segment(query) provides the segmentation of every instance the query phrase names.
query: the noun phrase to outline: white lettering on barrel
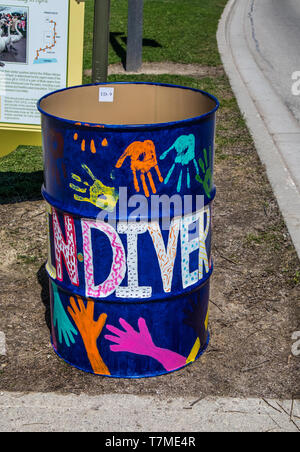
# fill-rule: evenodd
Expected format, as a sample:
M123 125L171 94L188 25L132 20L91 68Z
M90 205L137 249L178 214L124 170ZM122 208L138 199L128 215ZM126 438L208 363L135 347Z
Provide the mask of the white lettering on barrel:
M128 254L127 258L128 274L128 287L121 287L117 288L116 292L116 296L120 298L150 298L152 294L152 287L148 286L139 286L138 273L138 253L137 249L138 241L138 235L146 233L148 227L147 223L134 223L120 222L118 225L118 234L127 234L127 242Z
M209 271L209 264L205 242L210 228L210 210L208 205L207 207L196 213L187 215L182 218L181 237L182 270L182 276L183 288L187 288L195 284L203 278L203 263L207 274ZM199 268L190 274L190 254L199 249ZM196 222L199 222L195 239L190 240L190 226L194 224L194 228L197 228ZM206 227L204 230L204 219L205 213L207 217Z
M149 223L148 229L153 241L160 267L162 279L164 290L167 293L171 292L172 283L174 266L175 261L177 252L178 237L181 223L181 218L177 218L172 220L170 227L169 237L167 247L167 251L166 249L160 227L158 222L153 222Z
M139 299L150 298L154 289L150 286L140 286L139 276L143 270L143 275L152 275L151 269L147 269L142 259L143 253L143 239L138 237L148 232L151 237L159 265L164 293L170 293L172 289L173 275L177 255L179 232L181 236L181 271L182 285L184 289L199 283L210 270L210 266L206 243L211 225L211 218L210 207L206 206L197 212L173 219L171 223L167 243L165 243L159 222L118 222L117 230L107 221L81 219L81 229L83 245L83 253L85 288L86 297L105 298L115 293L115 297ZM47 268L52 278L56 274L59 281L63 281L62 256L72 284L78 286L79 280L77 262L75 225L72 217L64 215L65 232L63 236L56 211L52 207L53 223L54 248L56 260L56 269L52 266L50 249ZM105 281L99 284L95 283L94 266L94 254L102 251L92 244L92 229L100 230L109 240L113 255L110 275ZM190 272L191 253L198 252L198 268ZM127 257L120 235L124 233L127 237ZM127 285L121 285L127 273Z

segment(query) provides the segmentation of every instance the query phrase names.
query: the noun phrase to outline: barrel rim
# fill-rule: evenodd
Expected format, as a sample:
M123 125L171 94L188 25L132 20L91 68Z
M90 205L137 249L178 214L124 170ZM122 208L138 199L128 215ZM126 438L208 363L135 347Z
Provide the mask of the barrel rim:
M37 109L41 114L53 119L78 127L94 127L101 126L105 129L119 129L132 130L138 128L139 130L148 129L159 128L163 127L168 128L174 126L187 125L204 119L215 113L220 108L220 102L215 96L203 90L185 86L172 84L151 82L108 82L106 83L95 83L79 85L69 87L51 92L43 96L37 103ZM114 124L92 123L86 122L81 124L77 121L59 117L46 112L41 106L42 101L55 94L73 89L91 86L120 85L149 85L184 89L197 92L206 96L215 102L216 106L208 112L201 115L181 120L161 123L137 124Z
M82 211L78 212L78 211L69 207L68 208L61 202L54 198L46 191L45 184L43 184L41 191L42 196L46 203L47 203L63 214L68 214L75 218L84 219L82 218L89 219L96 219L98 215L87 214ZM211 197L207 203L205 203L205 206L213 203L215 199L217 190L215 184L212 190ZM124 218L117 216L115 218L116 221L127 221L129 218ZM148 221L148 217L144 217L140 216L140 221ZM164 218L162 215L158 218L153 219L159 220Z
M80 290L73 285L71 290L63 284L64 283L53 278L47 268L48 260L45 266L46 272L50 282L54 283L58 287L60 291L70 295L93 301L96 304L100 303L112 305L141 305L151 303L164 303L162 302L170 303L191 294L198 292L204 288L205 286L210 284L210 281L214 272L214 260L212 256L211 261L211 267L208 273L198 282L188 288L181 290L173 291L166 293L156 293L148 298L117 298L112 294L105 298L96 298L92 296L86 297L85 293L80 293Z

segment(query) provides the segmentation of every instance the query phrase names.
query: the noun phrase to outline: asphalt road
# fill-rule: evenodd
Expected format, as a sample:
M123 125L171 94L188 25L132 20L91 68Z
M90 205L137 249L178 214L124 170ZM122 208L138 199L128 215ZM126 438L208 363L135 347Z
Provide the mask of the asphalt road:
M248 15L249 18L247 30L249 44L257 62L274 87L283 99L285 103L292 112L299 122L300 120L300 93L297 95L292 94L292 87L295 82L292 78L292 74L298 71L300 77L300 52L299 48L300 38L300 0L250 0Z

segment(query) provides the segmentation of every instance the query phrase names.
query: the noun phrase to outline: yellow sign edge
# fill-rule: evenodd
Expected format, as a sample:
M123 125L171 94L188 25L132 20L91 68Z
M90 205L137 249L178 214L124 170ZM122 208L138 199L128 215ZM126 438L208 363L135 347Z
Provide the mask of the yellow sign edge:
M84 2L77 3L77 0L69 0L69 17L68 21L69 25L68 36L67 86L68 87L82 84L83 60L84 30L84 22L85 6ZM42 145L41 126L37 125L21 124L0 123L0 157L10 153L19 145L23 144L26 145Z

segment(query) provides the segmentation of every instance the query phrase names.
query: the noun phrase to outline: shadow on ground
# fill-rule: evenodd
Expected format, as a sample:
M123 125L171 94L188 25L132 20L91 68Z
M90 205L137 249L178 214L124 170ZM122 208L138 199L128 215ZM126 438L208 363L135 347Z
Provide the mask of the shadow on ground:
M42 200L41 189L43 182L43 160L42 149L37 146L19 146L16 150L5 156L0 159L0 204L9 204L30 201Z
M44 263L40 268L38 272L37 273L37 278L38 282L41 287L41 300L45 308L45 322L50 332L51 330L51 318L50 299L49 282L49 278L46 269L46 263Z
M38 171L30 173L26 173L14 172L10 171L8 172L0 172L0 204L6 204L19 202L41 200L42 198L41 192L41 188L43 183L43 171Z
M126 63L126 55L127 37L121 32L111 32L110 35L110 43L115 52L121 60L123 66L125 69ZM158 47L162 48L162 45L155 40L146 38L144 38L143 41L143 47Z

